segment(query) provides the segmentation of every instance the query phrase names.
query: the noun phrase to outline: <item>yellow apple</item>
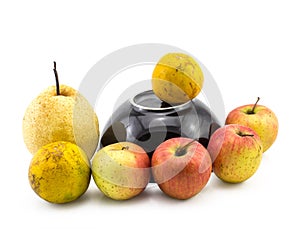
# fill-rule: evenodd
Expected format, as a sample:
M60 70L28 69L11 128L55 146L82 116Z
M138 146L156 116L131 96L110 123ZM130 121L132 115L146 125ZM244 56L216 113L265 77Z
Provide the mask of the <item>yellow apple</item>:
M231 111L228 115L226 119L225 124L238 124L249 127L255 131L261 139L263 147L263 152L267 151L275 141L277 137L279 125L278 120L275 114L272 110L265 106L261 105L257 105L259 98L255 104L251 104L238 107Z
M239 183L244 181L250 178L256 172L259 167L262 157L263 149L261 141L258 135L251 128L235 124L226 125L216 130L212 135L209 142L207 149L211 156L213 163L213 171L217 177L226 182L233 183Z
M150 178L150 159L144 149L134 143L126 142L119 142L104 147L97 152L92 160L92 176L98 188L107 196L112 199L119 200L124 200L132 198L140 194L144 190L148 183Z

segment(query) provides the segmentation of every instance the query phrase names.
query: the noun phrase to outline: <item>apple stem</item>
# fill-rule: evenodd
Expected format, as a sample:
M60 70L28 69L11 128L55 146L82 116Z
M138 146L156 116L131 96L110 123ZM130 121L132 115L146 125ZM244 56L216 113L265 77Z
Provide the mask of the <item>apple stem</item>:
M254 114L254 111L258 102L260 99L260 97L258 97L256 102L253 107L251 111L251 114Z
M242 137L247 137L248 136L252 137L255 135L251 134L245 134L240 131L239 130L238 135Z
M182 156L186 154L187 153L186 150L193 142L198 141L195 139L191 141L183 146L178 148L175 152L175 156Z
M241 134L240 136L244 137L248 136L253 137L255 135L251 134Z
M54 69L53 70L55 75L56 85L56 94L59 95L60 95L60 91L59 84L58 74L56 68L56 63L54 60Z
M129 150L129 146L124 146L126 147L122 147L122 150Z

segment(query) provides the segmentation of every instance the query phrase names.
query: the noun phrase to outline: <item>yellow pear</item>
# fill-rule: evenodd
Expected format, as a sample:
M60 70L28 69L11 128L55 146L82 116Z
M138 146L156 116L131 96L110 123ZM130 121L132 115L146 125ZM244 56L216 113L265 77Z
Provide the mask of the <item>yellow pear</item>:
M99 126L97 116L93 108L85 98L77 90L65 85L60 85L59 86L55 63L56 86L50 86L40 94L31 102L26 111L23 120L23 133L24 141L28 149L32 154L36 153L38 149L47 144L58 141L66 141L74 143L83 149L87 154L90 160L95 152L98 145L99 137Z
M181 53L168 53L161 58L155 67L152 76L152 88L155 94L162 100L170 104L177 104L184 103L196 97L200 92L203 86L204 78L202 71L199 65L191 56Z
M33 157L30 164L28 176L30 184L32 188L38 196L47 201L53 203L65 203L70 202L80 197L88 188L90 181L91 174L90 163L84 151L74 144L62 141L51 143L40 148Z

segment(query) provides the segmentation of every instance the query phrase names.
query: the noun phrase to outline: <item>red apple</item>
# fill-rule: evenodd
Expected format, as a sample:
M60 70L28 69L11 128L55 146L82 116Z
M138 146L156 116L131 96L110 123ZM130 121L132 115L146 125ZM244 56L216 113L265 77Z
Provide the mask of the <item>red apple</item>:
M251 104L238 107L231 111L228 115L226 119L225 124L238 124L249 127L255 131L259 136L262 142L263 148L263 152L269 149L276 139L278 132L278 120L275 114L272 110L265 106L261 105L257 105L259 98L255 104Z
M187 199L192 197L199 193L205 186L210 178L212 167L212 163L208 151L198 142L188 138L179 137L177 138L172 138L160 144L156 149L152 157L152 171L154 179L162 191L169 196L178 199Z
M251 177L257 170L260 164L262 157L262 144L260 139L258 135L251 128L235 124L230 125L226 125L216 130L212 135L209 142L207 149L211 156L213 163L213 170L216 176L220 178L221 180L232 183L239 183L244 181Z

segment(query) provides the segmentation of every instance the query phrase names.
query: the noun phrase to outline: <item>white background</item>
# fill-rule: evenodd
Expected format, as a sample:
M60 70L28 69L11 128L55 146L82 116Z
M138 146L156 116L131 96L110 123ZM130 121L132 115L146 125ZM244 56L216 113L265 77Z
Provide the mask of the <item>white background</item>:
M299 159L299 88L296 80L300 74L299 66L300 54L300 9L298 1L255 1L218 1L214 0L206 1L155 1L81 1L11 1L0 2L0 27L1 123L1 162L0 171L1 177L0 200L1 215L0 228L14 228L19 225L25 228L103 228L107 227L120 228L150 228L155 227L182 228L188 225L198 228L257 228L278 226L288 228L299 228ZM82 198L70 204L60 205L49 204L38 197L30 188L27 177L27 172L31 157L23 142L22 135L22 119L26 108L32 99L48 86L54 84L52 61L57 60L61 83L77 88L87 72L98 60L117 49L136 44L149 42L173 45L193 54L206 66L217 82L223 96L226 113L238 106L254 102L257 96L261 97L261 104L268 106L277 114L280 125L278 138L273 146L265 153L260 167L256 174L243 184L231 185L220 182L213 173L207 186L199 195L186 201L178 201L164 196L156 186L149 186L143 194L129 201L120 202L107 199L96 188L92 179L89 189ZM102 129L111 108L101 105L101 98L96 109ZM113 93L122 93L122 85L114 82ZM146 68L144 77L150 77L149 68Z

